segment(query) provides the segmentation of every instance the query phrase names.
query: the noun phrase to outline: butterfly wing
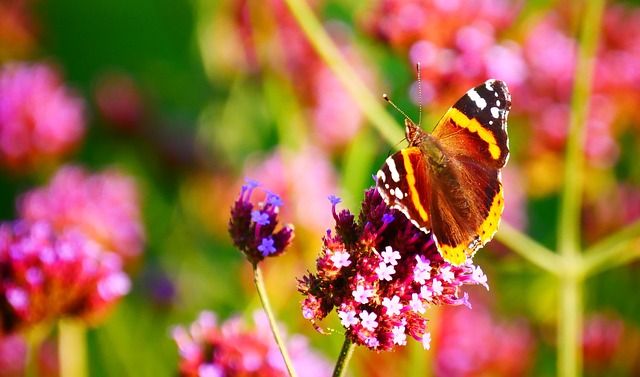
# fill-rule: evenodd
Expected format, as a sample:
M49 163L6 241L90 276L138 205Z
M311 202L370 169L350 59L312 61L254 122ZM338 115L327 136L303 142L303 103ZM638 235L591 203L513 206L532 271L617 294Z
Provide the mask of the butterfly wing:
M377 189L388 206L399 210L419 228L427 234L431 228L431 221L429 213L429 204L431 200L431 192L430 181L427 176L428 171L421 150L415 146L401 150L388 158L377 174Z
M512 102L506 84L497 80L489 80L470 90L447 111L434 130L432 134L438 141L443 152L447 157L447 164L442 173L431 177L432 192L429 205L433 236L440 252L445 260L457 265L461 264L480 247L490 240L497 231L504 204L500 170L506 163L509 156L507 126L507 117Z

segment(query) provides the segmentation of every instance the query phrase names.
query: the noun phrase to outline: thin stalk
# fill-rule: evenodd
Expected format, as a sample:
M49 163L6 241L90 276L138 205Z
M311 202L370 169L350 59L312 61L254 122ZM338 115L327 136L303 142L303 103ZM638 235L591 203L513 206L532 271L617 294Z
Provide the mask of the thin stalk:
M60 367L60 377L84 377L88 376L87 361L87 352L86 327L84 323L79 320L72 318L63 318L58 323L58 340Z
M560 297L558 331L558 372L561 377L576 377L582 375L582 354L581 347L583 316L582 287L584 272L580 247L581 242L580 223L580 210L583 194L585 156L584 151L586 124L588 116L595 56L604 4L604 0L583 1L585 8L577 55L577 65L575 74L564 170L564 187L562 192L558 226L558 251L562 259L560 281Z
M558 333L558 364L559 376L568 377L573 377L582 376L582 362L583 358L582 351L580 346L582 337L583 319L583 314L582 310L583 306L582 295L583 280L573 273L570 273L565 276L560 276L560 313Z
M354 70L349 65L304 0L285 0L286 4L309 41L320 56L341 82L373 125L390 144L394 144L404 136L401 128L382 106L382 96L377 97L373 96Z
M583 20L578 49L577 65L575 74L568 133L564 171L564 185L562 193L558 227L558 252L563 255L574 254L578 252L581 238L580 231L580 209L583 196L583 183L585 155L584 150L584 142L591 94L593 70L600 26L605 0L595 0L593 1L585 1L585 15Z
M525 259L537 266L555 275L561 274L560 263L560 257L534 240L502 221L499 230L496 234L495 238Z
M264 310L267 315L272 332L276 342L280 350L284 360L289 376L293 377L297 376L285 345L280 335L270 303L266 291L261 271L258 265L254 265L254 283L256 287L258 295L261 301Z
M584 254L583 265L584 275L589 276L600 270L617 265L622 265L634 259L640 258L640 250L636 247L640 233L640 220L629 225L603 240L588 248Z
M352 356L353 352L355 348L355 344L349 341L349 339L345 337L345 341L344 342L338 359L332 376L335 377L343 377L347 369L347 366Z
M47 324L40 324L34 326L25 333L25 339L27 347L25 366L25 377L37 377L40 375L39 370L39 353L42 343L48 335L50 331L50 326Z

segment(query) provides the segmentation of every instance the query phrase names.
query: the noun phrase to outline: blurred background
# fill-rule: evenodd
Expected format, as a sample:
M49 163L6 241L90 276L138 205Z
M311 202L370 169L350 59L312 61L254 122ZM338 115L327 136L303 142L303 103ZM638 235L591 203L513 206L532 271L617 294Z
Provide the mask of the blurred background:
M90 227L88 232L119 254L130 283L129 293L108 309L86 332L90 376L176 376L179 354L169 328L193 322L202 310L212 310L222 320L241 313L248 320L259 306L250 266L232 245L227 232L229 210L247 176L283 197L280 220L295 225L296 239L285 255L263 264L267 288L279 321L292 333L304 334L311 347L332 363L340 351L342 335L321 336L302 316L295 278L314 270L324 232L333 226L328 194L343 197L342 207L356 211L364 190L393 147L375 128L314 49L283 1L203 0L181 1L153 0L0 0L0 220L37 219L38 210L69 213L60 222ZM511 157L503 173L506 203L503 221L554 250L576 56L583 2L434 0L314 0L309 3L344 57L376 98L386 92L413 120L419 118L415 63L422 62L423 127L429 132L445 110L470 88L492 77L507 82L512 96L509 130ZM494 240L473 259L487 274L491 290L469 289L473 310L462 307L426 311L435 340L430 352L413 343L399 352L377 354L357 348L350 369L353 376L421 375L450 376L555 376L558 291L555 279ZM587 176L581 221L584 246L592 244L640 218L640 111L640 2L608 2L603 14L585 142ZM640 376L640 265L635 261L597 274L585 281L584 367L586 375ZM13 338L0 347L0 365L15 365L24 354ZM55 330L41 352L47 375L56 375ZM388 107L401 135L402 115ZM6 366L0 376L22 375ZM62 211L53 204L67 201ZM71 194L88 184L83 194Z

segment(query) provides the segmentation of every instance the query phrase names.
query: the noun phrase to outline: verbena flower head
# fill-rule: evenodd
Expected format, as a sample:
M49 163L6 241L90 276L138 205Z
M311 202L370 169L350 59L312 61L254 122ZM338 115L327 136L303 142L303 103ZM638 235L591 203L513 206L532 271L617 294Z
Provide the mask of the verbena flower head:
M63 83L57 71L45 64L8 63L0 68L0 163L14 170L30 169L41 163L46 163L53 159L58 159L76 147L85 132L84 101L71 92Z
M172 329L172 335L178 346L180 355L180 376L187 377L247 376L275 377L288 375L282 356L273 337L266 315L261 311L254 313L254 326L248 326L241 317L233 317L220 325L214 313L206 311L187 329L178 325ZM293 365L299 376L310 377L322 377L331 375L330 364L321 356L308 348L306 337L294 335L285 340Z
M19 201L18 206L19 217L31 221L38 221L42 220L50 222L57 231L73 228L78 228L88 237L102 244L104 248L117 253L126 259L134 258L142 253L145 239L144 229L140 219L139 196L134 180L115 170L106 171L98 174L90 174L80 167L74 166L65 166L58 171L47 186L27 192Z
M474 266L470 260L458 267L451 265L443 260L430 236L419 230L401 213L388 207L375 189L366 190L358 219L346 209L336 213L338 198L330 196L335 222L335 233L328 231L323 240L322 252L317 261L317 272L299 279L298 290L305 296L302 302L303 316L313 322L324 318L335 309L345 330L346 337L354 343L375 350L390 350L406 344L408 337L421 342L426 350L430 347L430 335L427 329L427 320L421 316L433 305L470 305L467 294L460 291L463 285L483 284L488 290L487 279L480 267Z
M63 316L78 316L91 321L95 320L118 299L129 292L130 282L123 270L120 256L107 251L98 243L88 238L76 229L70 229L60 232L55 232L50 224L44 221L36 222L20 221L0 224L0 277L0 328L2 332L8 332L43 322L53 321Z
M266 257L281 255L294 237L294 229L292 225L286 224L279 226L278 216L279 208L284 204L278 195L267 190L265 199L255 207L251 201L251 197L255 189L261 186L259 182L246 178L246 185L242 186L241 193L231 209L231 216L228 227L229 232L234 244L254 266Z

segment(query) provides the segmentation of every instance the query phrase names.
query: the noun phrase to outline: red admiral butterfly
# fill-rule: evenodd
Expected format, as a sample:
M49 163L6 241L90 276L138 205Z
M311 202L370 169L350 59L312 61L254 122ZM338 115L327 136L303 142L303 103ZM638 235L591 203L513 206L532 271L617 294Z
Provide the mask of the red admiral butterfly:
M471 89L452 106L438 123L430 135L407 118L405 122L405 132L409 146L389 157L377 174L377 188L387 205L402 212L419 228L426 233L431 233L439 252L445 260L454 265L461 265L481 247L492 238L498 228L504 204L500 169L505 166L509 156L507 128L507 117L512 102L506 83L496 80L488 80L483 84Z

